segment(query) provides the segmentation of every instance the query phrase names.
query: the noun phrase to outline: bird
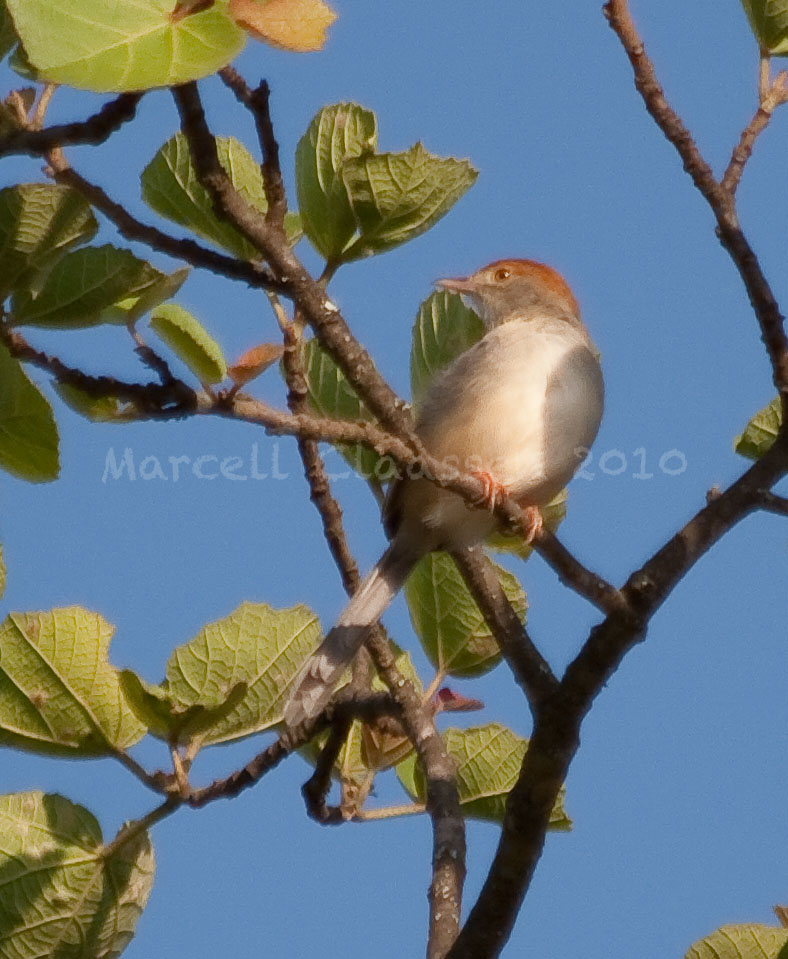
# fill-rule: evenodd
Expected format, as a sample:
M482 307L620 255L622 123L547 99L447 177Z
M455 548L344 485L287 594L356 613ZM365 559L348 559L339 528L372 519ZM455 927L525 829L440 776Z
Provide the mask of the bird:
M435 286L459 295L479 316L485 329L481 338L435 376L418 406L414 429L433 458L448 467L477 476L482 482L484 503L492 508L504 490L521 507L526 541L532 541L542 527L541 508L566 486L586 455L599 429L604 404L604 387L599 355L581 318L579 305L565 279L551 267L530 259L504 259L493 262L466 277L438 280ZM456 493L436 485L428 476L403 476L392 481L383 505L383 521L390 545L354 593L334 627L296 675L283 717L288 729L319 715L369 632L393 600L418 560L434 550L461 550L481 543L497 528L493 510L476 508Z

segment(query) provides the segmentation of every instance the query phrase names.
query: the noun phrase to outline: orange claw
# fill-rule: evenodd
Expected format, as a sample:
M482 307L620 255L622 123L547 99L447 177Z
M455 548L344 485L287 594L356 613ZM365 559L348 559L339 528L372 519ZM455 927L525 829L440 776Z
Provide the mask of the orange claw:
M472 470L469 474L480 480L483 486L483 492L475 499L471 503L471 507L486 507L492 512L508 494L507 488L499 482L496 479L489 471L483 470Z
M536 537L542 531L544 524L542 515L538 507L534 506L522 506L522 523L525 536L525 544L530 545Z

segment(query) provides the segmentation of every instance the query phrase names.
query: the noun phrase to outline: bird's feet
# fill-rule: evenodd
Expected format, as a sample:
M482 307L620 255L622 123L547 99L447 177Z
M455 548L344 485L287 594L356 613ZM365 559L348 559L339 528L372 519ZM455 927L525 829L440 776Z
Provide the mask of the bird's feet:
M534 506L522 506L521 509L523 531L526 545L530 545L533 541L542 531L544 527L544 523L542 515L538 507Z
M479 496L470 502L471 508L479 508L484 507L493 512L508 494L507 488L496 479L489 471L483 470L473 470L469 473L476 478L482 483L483 489Z

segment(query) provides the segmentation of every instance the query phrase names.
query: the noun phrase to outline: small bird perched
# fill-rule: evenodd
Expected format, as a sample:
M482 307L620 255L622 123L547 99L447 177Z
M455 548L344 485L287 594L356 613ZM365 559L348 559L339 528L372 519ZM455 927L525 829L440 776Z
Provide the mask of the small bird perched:
M564 279L548 266L529 260L511 259L494 262L466 278L441 280L435 285L462 295L481 317L485 330L483 337L435 377L421 402L416 422L416 431L433 457L457 470L475 474L485 483L485 500L490 506L503 488L522 508L529 543L541 528L540 507L546 505L571 479L596 435L602 416L604 389L598 354L581 319L578 304ZM424 478L403 477L392 483L384 507L384 524L391 544L349 602L335 626L302 669L283 715L289 728L317 715L325 706L341 676L419 559L435 549L460 549L479 543L496 529L492 511L471 508L462 497Z

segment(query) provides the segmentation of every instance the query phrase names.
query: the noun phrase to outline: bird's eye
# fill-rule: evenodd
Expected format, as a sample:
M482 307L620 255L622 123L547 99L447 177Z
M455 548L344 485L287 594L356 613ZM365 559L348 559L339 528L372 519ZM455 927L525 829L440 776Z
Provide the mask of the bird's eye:
M498 282L502 282L507 279L511 276L511 271L506 268L498 268L493 275L494 281Z

